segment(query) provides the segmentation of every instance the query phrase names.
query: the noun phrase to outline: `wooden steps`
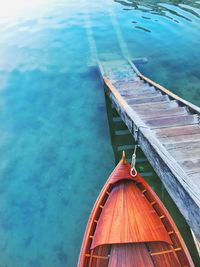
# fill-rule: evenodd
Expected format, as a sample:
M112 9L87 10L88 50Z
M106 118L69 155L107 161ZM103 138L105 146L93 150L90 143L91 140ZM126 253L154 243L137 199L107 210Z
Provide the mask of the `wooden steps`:
M117 90L121 93L128 93L126 94L133 92L134 90L135 94L137 91L138 93L145 92L145 93L150 92L156 92L156 91L155 87L151 87L151 86L144 84L146 83L142 84L139 82L141 81L137 81L132 83L132 88L126 87L122 88L124 87L120 86L120 89Z
M152 97L159 96L163 95L161 93L156 91L154 92L148 90L147 92L142 91L144 92L139 91L134 93L134 94L133 96L132 92L124 93L123 91L121 94L124 98L128 100L133 99L135 99L144 98L144 94L145 92L145 97Z
M163 110L159 110L159 112L154 110L152 111L140 110L136 112L141 116L141 118L147 119L165 117L170 117L179 115L183 115L187 114L185 107L174 107L176 108L171 108Z
M139 144L157 173L162 180L171 196L174 200L196 235L200 238L199 224L200 218L200 108L182 99L163 87L152 81L140 73L138 69L129 60L120 60L122 61L104 62L99 64L101 73L104 80L106 93L110 97L111 101L118 111L121 117L134 137L138 139Z
M152 128L160 128L158 129L165 127L171 127L187 125L191 125L198 124L198 116L196 115L179 115L177 116L173 116L162 118L156 118L148 120L145 120L145 123Z
M186 135L182 134L180 135L165 137L158 137L162 144L165 144L163 145L170 143L179 143L190 142L188 141L192 142L198 140L199 140L200 143L200 134L190 134Z
M200 147L200 142L198 141L191 141L187 142L183 141L185 142L174 143L166 144L165 146L168 150L175 149L194 149Z
M192 148L192 152L191 154L191 149L187 147L178 148L168 149L169 150L171 155L178 160L176 161L179 162L179 160L186 160L186 159L190 160L194 159L195 160L199 159L200 149L199 145L198 147Z
M133 97L131 100L130 98L126 100L128 104L132 105L136 104L140 104L149 103L147 104L154 102L161 102L166 101L168 100L168 96L161 96L163 95L156 96L155 94L155 96L138 98L138 99Z
M170 127L163 130L164 129L157 129L156 131L156 135L161 138L161 137L165 138L179 136L183 135L185 136L197 134L200 134L200 125L198 124L194 124L196 125L187 125L181 126L170 128Z
M174 100L174 101L165 100L167 101L155 102L148 103L140 104L142 103L138 104L130 105L132 109L133 108L136 112L139 110L146 111L144 110L153 111L158 111L163 110L163 111L170 108L177 107L178 107L178 103Z

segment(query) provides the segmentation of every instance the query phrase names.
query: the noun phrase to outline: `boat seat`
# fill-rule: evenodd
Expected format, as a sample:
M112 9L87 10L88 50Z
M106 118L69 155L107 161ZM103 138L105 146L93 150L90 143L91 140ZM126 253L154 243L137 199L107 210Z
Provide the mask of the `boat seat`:
M134 243L130 244L120 244L112 245L111 248L110 257L108 265L108 267L144 267L148 266L149 267L153 267L155 266L149 253L144 243Z
M169 245L162 242L154 242L152 243L148 243L148 245L144 243L119 244L111 245L111 248L109 260L108 267L147 267L145 266L152 267L176 267L187 266L187 264L181 265L180 264L175 253L171 250L169 250ZM153 251L162 251L157 253L151 253L150 250Z

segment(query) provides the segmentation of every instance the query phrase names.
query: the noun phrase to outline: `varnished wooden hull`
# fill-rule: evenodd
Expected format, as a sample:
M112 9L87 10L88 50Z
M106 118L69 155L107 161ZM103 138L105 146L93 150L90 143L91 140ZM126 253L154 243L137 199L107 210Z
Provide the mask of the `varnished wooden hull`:
M139 174L134 179L130 174L130 164L123 159L115 169L107 181L100 194L94 206L89 219L82 245L78 265L78 267L120 267L124 266L129 267L179 267L194 266L192 260L181 236L170 215L154 192Z

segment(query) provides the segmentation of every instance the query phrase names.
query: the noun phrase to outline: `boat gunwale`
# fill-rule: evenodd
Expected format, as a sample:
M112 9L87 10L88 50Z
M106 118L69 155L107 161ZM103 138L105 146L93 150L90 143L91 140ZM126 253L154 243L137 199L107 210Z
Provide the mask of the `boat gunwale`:
M138 174L137 179L126 178L122 178L113 183L112 181L112 177L117 167L116 167L111 174L102 189L94 205L90 215L81 247L81 251L78 263L78 267L85 266L86 257L90 254L90 259L92 255L90 253L97 247L91 248L92 243L92 239L90 238L93 233L91 233L93 223L95 225L93 231L95 233L96 226L98 221L98 219L101 215L101 210L100 206L103 200L106 202L109 196L107 193L110 193L112 190L114 185L124 180L132 180L140 191L141 190L137 185L142 184L147 191L154 200L163 214L173 231L173 233L180 244L179 248L184 252L182 252L189 263L190 267L194 267L194 265L191 257L182 237L180 234L178 229L174 222L169 213L162 202L147 182ZM172 240L172 249L178 249L174 246L173 248L174 242L171 238L171 236L167 230L165 225L162 220L162 223L167 232L169 236L170 240ZM161 240L156 242L162 242L167 243L167 242ZM144 195L148 202L151 203L145 195ZM139 243L144 243L148 244L148 242L136 242ZM112 245L110 244L101 244L101 246L106 245ZM98 218L95 216L99 213ZM152 206L155 211L158 214L154 207ZM130 165L128 162L124 163ZM179 258L175 251L177 257ZM120 162L117 166L119 166ZM105 199L105 195L107 195L106 197ZM121 244L123 243L118 243Z

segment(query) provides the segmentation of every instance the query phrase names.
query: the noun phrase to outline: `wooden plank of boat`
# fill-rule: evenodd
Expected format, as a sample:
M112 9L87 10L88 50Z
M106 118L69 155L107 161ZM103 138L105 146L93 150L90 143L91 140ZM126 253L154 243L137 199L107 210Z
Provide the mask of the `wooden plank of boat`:
M78 267L120 267L124 266L129 267L179 267L194 266L191 258L184 242L177 228L168 212L156 194L139 174L135 177L130 176L131 165L126 161L124 154L122 159L112 173L100 193L91 213L85 233L79 258Z

